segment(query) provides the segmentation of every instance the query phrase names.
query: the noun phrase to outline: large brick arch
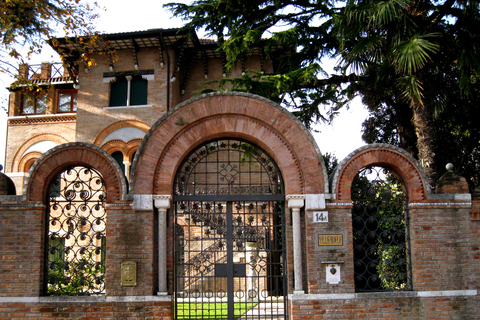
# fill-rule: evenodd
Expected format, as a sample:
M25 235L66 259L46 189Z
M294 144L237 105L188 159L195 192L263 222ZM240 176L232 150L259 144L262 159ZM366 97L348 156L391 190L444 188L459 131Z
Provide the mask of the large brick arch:
M267 152L276 162L283 176L286 194L326 193L328 184L324 163L317 146L310 134L291 114L271 101L254 95L242 93L215 93L194 98L179 105L155 123L145 137L137 152L132 169L133 192L140 194L171 194L175 173L184 157L192 150L206 141L224 137L241 138L256 144Z
M12 163L11 172L22 172L23 167L20 163L25 152L29 147L38 142L45 141L51 141L55 142L59 144L67 143L68 141L66 138L61 136L61 135L49 133L41 133L43 134L38 134L27 140L19 147L14 156Z
M405 151L397 147L386 144L372 144L358 149L351 154L339 164L332 177L332 193L336 194L336 199L342 201L351 201L351 188L352 182L357 173L363 168L369 166L380 166L392 170L401 177L406 186L408 195L409 202L413 202L425 200L430 192L430 188L423 170L415 159Z
M114 159L108 153L96 146L87 143L73 142L60 145L51 149L42 155L33 165L30 170L24 186L24 193L29 201L45 201L49 186L53 178L59 173L70 167L78 165L94 168L101 174L105 181L107 190L107 202L111 202L124 200L126 193L126 182L120 168Z

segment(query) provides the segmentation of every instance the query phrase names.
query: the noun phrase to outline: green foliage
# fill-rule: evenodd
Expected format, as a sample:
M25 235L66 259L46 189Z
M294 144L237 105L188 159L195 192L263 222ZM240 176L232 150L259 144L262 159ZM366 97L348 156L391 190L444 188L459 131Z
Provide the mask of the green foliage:
M405 290L410 288L408 277L408 262L406 228L406 217L405 208L406 202L402 182L392 172L376 167L363 169L355 178L352 184L352 198L354 205L352 213L353 238L354 248L356 289L360 291Z
M49 295L61 296L68 295L89 295L102 293L105 280L105 267L103 263L94 260L96 254L95 249L88 250L84 255L71 261L64 258L49 262L48 269L48 284L47 291Z
M227 56L230 68L240 57L249 56L252 44L258 44L261 38L268 55L271 47L283 47L286 53L279 57L273 57L278 64L275 75L266 75L261 79L270 83L257 93L269 97L275 97L292 110L307 127L318 121L330 121L354 96L360 94L372 113L372 118L384 111L389 115L388 125L369 119L367 137L380 142L396 142L424 163L433 183L438 165L438 153L434 151L440 147L440 140L436 140L432 132L436 124L432 116L447 108L453 108L448 96L451 91L462 101L477 100L479 92L473 88L472 78L480 72L480 8L478 0L450 1L377 0L373 1L324 1L296 2L277 0L258 0L243 2L224 0L196 0L189 5L172 3L167 5L175 15L183 17L187 22L186 27L206 29L208 35L217 37ZM340 63L336 68L337 74L327 74L323 71L322 64L325 58L339 59ZM472 153L466 149L462 157L473 157ZM388 137L388 131L394 132L396 138ZM452 124L460 123L460 118L452 119ZM380 134L373 134L378 129Z
M97 17L98 5L94 2L82 2L79 0L5 0L0 2L0 8L1 12L0 17L0 67L2 72L9 72L15 75L13 64L6 61L10 58L21 60L25 59L19 51L19 48L27 48L26 57L34 53L39 53L44 45L45 40L52 38L59 32L63 32L66 38L69 37L94 35L93 22Z
M327 175L330 176L334 171L338 165L338 160L334 154L330 153L325 153L324 155L323 153L323 158L327 171Z
M250 70L246 70L242 77L238 78L224 78L220 80L209 81L204 83L206 85L214 85L218 88L216 90L205 88L196 93L202 94L218 90L219 91L238 91L256 94L266 97L276 102L280 102L278 94L274 87L274 83L268 80L263 74Z

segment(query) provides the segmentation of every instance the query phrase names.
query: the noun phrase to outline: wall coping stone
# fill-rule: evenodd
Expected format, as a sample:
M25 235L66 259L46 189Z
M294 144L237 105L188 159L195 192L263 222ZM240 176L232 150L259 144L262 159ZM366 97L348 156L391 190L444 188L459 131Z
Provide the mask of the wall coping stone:
M453 207L457 208L464 207L469 207L473 206L471 201L466 201L468 202L413 202L408 204L408 208L416 208L429 207L442 208Z
M159 296L100 296L78 297L71 296L57 297L0 297L0 303L103 303L114 302L112 303L121 302L172 302L172 295L161 295Z
M449 193L435 194L431 193L433 194L429 194L428 199L435 200L459 200L466 201L464 200L471 201L473 196L469 193Z
M288 298L292 301L311 300L345 300L368 299L381 299L416 298L450 297L467 296L478 296L478 290L443 290L441 291L410 291L388 292L357 293L347 293L325 294L289 294Z
M22 202L26 201L26 196L24 195L0 195L0 204L1 206L1 202L5 201L14 202ZM20 205L19 203L18 205Z

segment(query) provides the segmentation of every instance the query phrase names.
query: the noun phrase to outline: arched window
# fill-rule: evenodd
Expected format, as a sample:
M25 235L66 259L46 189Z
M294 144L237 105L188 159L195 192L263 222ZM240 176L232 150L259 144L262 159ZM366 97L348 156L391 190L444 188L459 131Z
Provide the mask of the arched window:
M113 158L114 158L119 165L124 175L125 175L125 171L124 156L122 152L120 151L116 151L111 154Z
M378 167L368 167L361 170L354 179L352 185L352 198L353 204L352 219L354 258L355 287L357 292L364 291L378 291L411 290L411 277L409 247L407 197L402 180L393 172L387 169Z
M103 294L105 290L105 250L106 216L105 204L106 198L106 190L104 180L98 172L91 168L79 167L73 167L60 173L54 180L50 187L49 201L47 219L48 219L46 261L46 295L86 295Z

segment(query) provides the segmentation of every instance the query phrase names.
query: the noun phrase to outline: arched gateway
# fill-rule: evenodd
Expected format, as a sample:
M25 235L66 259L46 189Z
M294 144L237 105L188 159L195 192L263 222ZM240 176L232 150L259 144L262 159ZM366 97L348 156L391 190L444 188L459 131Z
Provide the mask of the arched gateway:
M243 314L242 319L288 319L287 296L293 289L293 270L298 270L295 287L301 287L301 262L291 243L296 241L290 215L286 213L286 199L293 195L326 193L327 180L324 165L313 138L291 114L270 101L254 95L239 93L218 93L195 98L176 107L154 124L139 147L132 169L131 186L133 194L153 194L155 199L172 199L172 206L163 201L161 206L156 204L159 211L159 248L166 248L159 251L160 260L159 289L174 293L174 319L237 319L239 314ZM164 282L163 275L169 279Z

